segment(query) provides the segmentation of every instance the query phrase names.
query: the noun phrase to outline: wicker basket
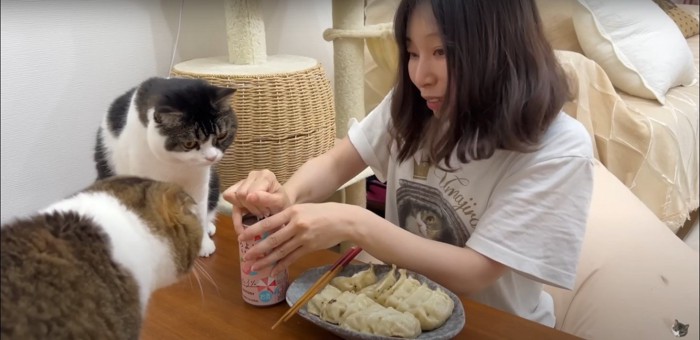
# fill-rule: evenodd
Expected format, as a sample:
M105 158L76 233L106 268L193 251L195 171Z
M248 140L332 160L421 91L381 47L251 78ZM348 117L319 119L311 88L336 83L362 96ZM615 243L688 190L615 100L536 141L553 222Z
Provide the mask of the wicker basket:
M323 153L333 146L335 139L335 114L332 89L321 65L317 63L314 67L304 70L278 74L242 75L198 74L179 70L175 67L171 72L171 76L178 77L204 79L214 85L238 89L232 98L232 105L238 117L239 125L235 141L227 151L217 167L220 176L222 190L247 177L251 170L268 169L275 173L279 181L283 183L307 160Z

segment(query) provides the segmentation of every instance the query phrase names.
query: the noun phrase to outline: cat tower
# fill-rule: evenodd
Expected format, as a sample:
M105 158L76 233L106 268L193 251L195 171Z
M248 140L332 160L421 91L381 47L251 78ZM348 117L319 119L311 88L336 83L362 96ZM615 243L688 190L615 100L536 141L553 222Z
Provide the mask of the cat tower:
M392 43L393 39L393 23L373 24L365 23L365 0L332 0L332 12L333 28L326 29L323 33L323 38L327 41L332 41L334 50L334 78L336 113L336 130L339 138L345 137L353 120L359 121L363 119L367 112L364 87L365 67L365 61L371 61L385 75L395 73L398 56L396 45ZM366 207L367 199L366 194L365 179L373 174L371 169L367 168L343 186L334 199L341 202ZM363 252L356 258L367 262L374 261L372 257ZM348 242L341 242L340 247L341 253L354 245ZM387 86L392 86L393 79L385 79ZM365 42L369 55L365 57Z
M366 114L367 110L364 105L357 105L365 102L364 80L365 74L365 42L369 53L368 59L376 63L377 67L383 70L390 70L388 74L393 74L398 54L395 45L385 43L393 39L393 23L371 24L365 24L365 0L332 0L332 12L333 28L326 29L323 33L323 38L327 41L332 41L334 50L334 78L336 113L336 130L339 138L345 137L352 121L360 121ZM343 186L343 190L339 191L339 201L366 207L366 191L364 179L373 174L369 167ZM387 79L387 83L393 83L392 79Z
M170 76L205 79L213 85L238 89L230 102L238 117L239 125L235 141L225 153L217 168L220 178L222 190L247 177L250 170L269 169L275 173L280 182L284 183L305 161L326 151L334 145L336 134L334 100L330 84L320 63L313 58L291 55L267 55L264 23L257 0L224 0L225 8L228 51L228 56L195 59L182 62L173 66Z

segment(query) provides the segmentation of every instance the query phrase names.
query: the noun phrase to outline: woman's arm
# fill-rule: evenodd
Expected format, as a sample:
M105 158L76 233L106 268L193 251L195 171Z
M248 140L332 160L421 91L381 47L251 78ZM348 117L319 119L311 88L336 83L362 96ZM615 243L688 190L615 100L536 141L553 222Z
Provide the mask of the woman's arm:
M274 174L268 170L252 171L247 178L238 182L225 190L223 194L224 199L232 204L232 217L234 228L238 234L243 233L242 216L249 213L258 216L268 216L276 213L298 202L307 202L320 201L327 198L342 185L362 171L366 165L355 148L346 137L326 153L309 160L301 166L283 186L279 182Z
M358 152L346 136L329 151L304 163L283 186L292 204L310 202L318 202L326 199L332 195L338 188L358 174L368 166L365 163Z
M394 225L368 210L359 206L332 202L320 204L301 204L293 205L281 212L250 226L239 236L239 240L249 239L264 232L273 232L272 234L249 250L246 254L242 265L254 271L274 264L273 273L279 272L304 255L319 249L326 249L342 241L350 241L358 245L370 254L380 260L427 276L458 294L469 294L480 291L501 276L506 270L505 266L482 255L473 250L423 238Z
M350 225L348 239L362 248L376 258L386 263L391 263L403 268L423 274L454 292L462 295L475 293L490 285L506 271L507 267L469 248L456 246L445 243L424 238L396 226L384 219L357 206L359 212L349 215L353 217L343 222Z

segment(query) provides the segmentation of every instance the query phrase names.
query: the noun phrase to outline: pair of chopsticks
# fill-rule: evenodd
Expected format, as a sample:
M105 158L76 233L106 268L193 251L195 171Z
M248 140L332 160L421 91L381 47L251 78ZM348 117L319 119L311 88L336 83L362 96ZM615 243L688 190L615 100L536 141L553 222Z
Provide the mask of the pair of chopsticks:
M324 287L348 264L363 250L357 246L353 246L338 260L334 264L331 268L312 285L290 308L270 329L275 329L281 322L285 322L290 318L314 296Z

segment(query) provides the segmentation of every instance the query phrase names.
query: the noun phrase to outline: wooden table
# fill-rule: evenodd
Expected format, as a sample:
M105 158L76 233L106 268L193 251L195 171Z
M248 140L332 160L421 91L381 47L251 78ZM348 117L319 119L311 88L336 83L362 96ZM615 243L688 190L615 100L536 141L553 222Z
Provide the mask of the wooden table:
M238 246L229 216L220 216L215 241L218 249L211 257L198 259L199 265L210 275L216 286L206 279L207 275L198 270L201 287L194 275L190 275L174 285L157 291L150 300L141 335L141 339L208 339L331 339L334 335L296 315L273 331L269 328L289 308L284 302L271 307L256 307L243 302L241 294ZM466 314L466 326L456 339L575 339L576 337L493 308L462 298ZM309 268L333 263L340 255L331 251L320 251L304 257L289 268L290 282Z

